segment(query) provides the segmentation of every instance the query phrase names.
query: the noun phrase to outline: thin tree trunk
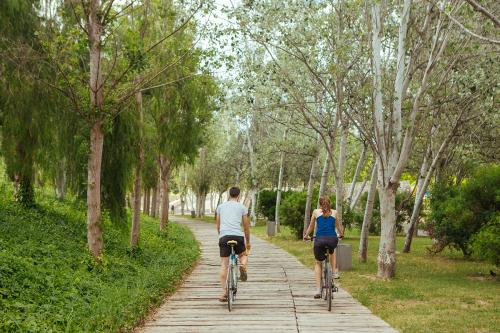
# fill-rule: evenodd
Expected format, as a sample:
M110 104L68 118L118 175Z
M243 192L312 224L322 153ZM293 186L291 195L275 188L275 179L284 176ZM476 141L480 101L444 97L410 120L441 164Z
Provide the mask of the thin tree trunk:
M140 207L141 201L142 175L142 170L144 162L143 133L143 120L142 97L142 92L138 91L136 94L136 105L139 118L139 128L138 147L139 145L138 154L138 159L135 172L134 191L134 202L132 223L131 230L130 247L133 249L137 247L139 239L140 231L140 215L141 211ZM137 75L135 79L136 84L141 80Z
M156 187L156 200L154 217L159 217L160 215L161 197L161 183L159 178Z
M154 217L156 216L157 200L157 189L156 187L152 189L152 202L151 207L150 216Z
M319 208L319 198L324 197L327 191L327 184L329 175L330 167L330 160L329 153L327 150L327 155L323 166L320 184L318 200L317 204L317 208Z
M363 193L365 187L368 180L369 175L366 175L360 187L360 188L354 197L352 202L350 204L350 208L352 211L357 204L360 198Z
M363 148L363 149L360 156L358 161L350 188L348 196L348 201L352 203L354 192L355 186L364 161L367 146L364 143Z
M90 150L88 164L87 206L87 235L88 247L94 258L98 258L101 256L103 248L103 241L101 223L101 205L100 188L101 168L104 134L103 134L100 122L97 122L92 126L90 140Z
M88 158L87 203L87 240L89 249L94 258L99 259L102 253L103 247L103 241L101 223L101 192L100 185L103 144L104 138L102 127L102 120L98 118L93 120L90 136L90 150ZM104 102L102 87L101 48L102 26L99 14L101 7L101 0L91 0L88 6L88 15L87 26L90 56L89 69L90 75L89 82L90 104L97 114L102 109Z
M257 190L252 190L251 193L251 226L255 226L257 221L257 216L256 212L257 206Z
M145 187L143 190L143 203L142 212L145 213L146 213L147 205L147 190Z
M304 227L303 231L307 230L311 217L311 211L312 201L314 189L314 185L316 181L317 173L317 169L319 157L319 148L317 153L314 157L311 163L311 166L309 179L307 189L306 204L304 218Z
M59 161L56 172L56 198L59 200L64 200L66 192L66 185L67 181L66 170L66 162L65 158L64 158Z
M343 223L343 214L344 184L343 180L345 159L349 130L349 123L345 118L341 122L343 127L341 140L339 152L338 167L336 177L336 207L337 215L339 219L341 224Z
M285 157L283 152L281 152L279 173L277 190L276 199L275 219L277 232L280 232L280 217L279 210L281 202L282 188L284 169L284 159Z
M171 165L169 159L162 154L160 157L160 168L162 188L162 202L161 209L160 230L164 231L167 226L169 215L169 181L171 169Z
M367 261L367 254L368 242L369 230L373 215L373 209L377 187L377 169L376 164L372 167L371 177L371 181L367 199L361 232L358 256L359 261L363 263Z
M185 195L181 194L180 199L181 197L181 215L184 215L185 205Z
M256 193L257 191L257 180L256 175L257 171L256 169L257 167L255 159L255 153L253 147L253 146L250 135L250 130L247 130L247 143L249 151L250 163L250 168L252 188L251 189L252 193ZM251 218L250 222L252 226L256 226L256 211L255 213L256 202L253 202L257 199L256 198L253 194L252 196L251 211ZM238 173L238 177L239 179L239 175Z

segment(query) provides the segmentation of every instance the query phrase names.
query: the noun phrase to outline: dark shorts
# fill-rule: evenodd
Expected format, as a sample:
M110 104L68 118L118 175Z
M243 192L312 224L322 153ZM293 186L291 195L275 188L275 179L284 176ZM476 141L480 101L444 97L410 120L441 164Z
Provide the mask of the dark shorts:
M243 236L239 236L227 235L219 239L220 257L229 257L231 253L231 246L230 246L226 243L231 240L234 240L238 242L238 244L234 246L235 252L236 254L240 254L244 252L246 250L244 238Z
M327 249L330 255L331 254L332 254L338 243L338 238L334 236L320 236L315 239L314 244L314 255L316 260L321 261L325 260L326 256L325 257L326 249Z

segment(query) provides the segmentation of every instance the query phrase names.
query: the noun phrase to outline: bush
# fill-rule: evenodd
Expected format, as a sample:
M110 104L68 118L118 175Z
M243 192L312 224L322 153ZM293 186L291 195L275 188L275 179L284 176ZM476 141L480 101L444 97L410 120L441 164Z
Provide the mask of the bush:
M489 261L497 266L500 266L500 214L497 212L487 225L480 229L478 233L473 236L472 241L471 249L475 256L479 258L484 259Z
M305 192L292 192L287 195L286 199L282 200L280 207L280 215L281 223L288 226L292 228L298 240L303 237L303 229L305 209L307 193Z
M276 201L277 191L266 190L259 191L257 212L262 215L267 219L271 221L275 220ZM293 193L290 191L281 191L281 201L285 200L289 193Z
M276 191L267 190L263 190L259 192L258 199L258 206L257 210L259 214L263 215L266 219L270 220L274 220L275 216L276 198Z
M496 217L499 211L500 203L500 166L486 166L478 169L471 179L459 186L450 186L446 184L435 184L432 190L430 206L431 210L429 229L431 236L438 241L432 250L437 253L447 246L451 246L460 250L465 257L471 255L474 248L478 251L485 248L484 242L489 239L489 233L496 230ZM478 242L477 246L472 246L472 240ZM489 254L490 258L495 257ZM486 230L482 231L483 226Z

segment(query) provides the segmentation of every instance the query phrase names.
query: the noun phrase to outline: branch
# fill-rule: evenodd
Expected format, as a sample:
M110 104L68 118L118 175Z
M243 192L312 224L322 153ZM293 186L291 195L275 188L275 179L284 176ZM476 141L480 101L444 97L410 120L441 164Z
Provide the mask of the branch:
M500 26L500 20L474 0L466 0L474 9L474 10L479 12L481 13L492 21L498 29Z

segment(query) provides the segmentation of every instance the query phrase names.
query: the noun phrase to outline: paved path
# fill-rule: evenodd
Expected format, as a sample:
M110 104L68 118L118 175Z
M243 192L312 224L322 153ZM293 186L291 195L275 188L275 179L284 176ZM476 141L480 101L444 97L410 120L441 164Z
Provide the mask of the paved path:
M327 312L326 301L313 299L314 287L313 272L302 264L294 257L283 250L256 237L252 237L252 250L249 259L249 281L238 285L238 294L231 314L227 309L227 304L218 302L217 298L221 292L219 284L219 258L215 225L173 217L173 221L187 225L191 228L200 244L202 252L201 258L196 268L176 293L165 301L150 321L146 322L142 332L147 333L170 332L270 332L274 333L291 332L310 333L335 332L398 332L381 319L374 315L342 289L335 293L331 312Z

